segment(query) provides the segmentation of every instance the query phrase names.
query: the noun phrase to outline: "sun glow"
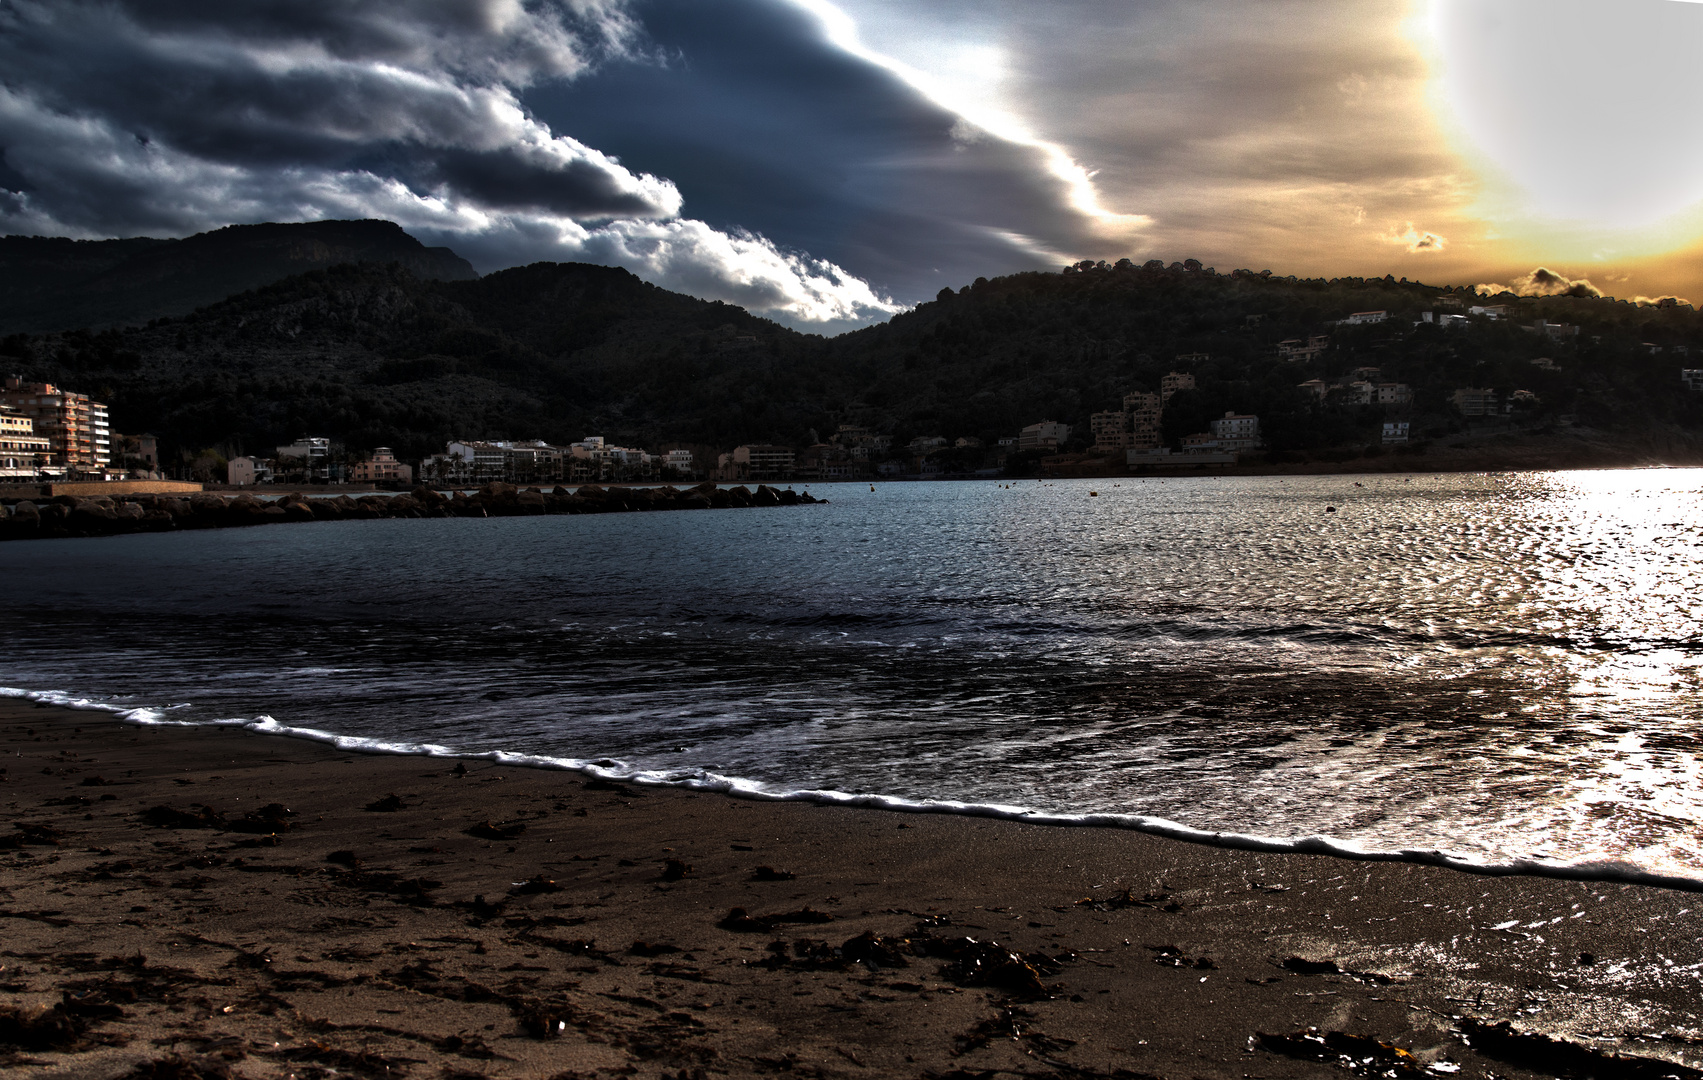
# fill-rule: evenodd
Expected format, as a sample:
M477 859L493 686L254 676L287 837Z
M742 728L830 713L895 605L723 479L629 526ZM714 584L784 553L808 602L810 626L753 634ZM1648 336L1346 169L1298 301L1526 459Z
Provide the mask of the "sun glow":
M1703 46L1703 6L1669 0L1629 0L1609 6L1590 0L1503 0L1490 5L1466 0L1429 0L1425 22L1433 69L1433 107L1450 139L1481 180L1477 212L1510 241L1551 259L1601 260L1634 258L1675 251L1703 238L1703 78L1693 60Z

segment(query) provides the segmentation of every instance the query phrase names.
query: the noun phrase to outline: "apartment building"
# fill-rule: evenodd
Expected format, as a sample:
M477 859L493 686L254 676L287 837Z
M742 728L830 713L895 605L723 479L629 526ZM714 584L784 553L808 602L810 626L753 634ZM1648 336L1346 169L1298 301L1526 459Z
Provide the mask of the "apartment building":
M31 383L14 376L6 378L0 393L0 404L11 408L32 422L34 435L48 440L53 465L61 466L69 474L104 474L111 464L111 438L107 407L83 394L68 391L49 383Z
M1093 449L1110 451L1129 448L1132 433L1129 414L1122 410L1093 413L1090 418L1090 427L1093 438Z
M791 447L759 444L737 446L729 456L729 463L734 474L733 479L762 481L769 480L786 480L791 478L796 454Z
M8 406L0 406L0 478L30 480L54 471L51 445L48 439L35 433L33 420L19 411Z
M1258 417L1254 415L1238 414L1228 410L1222 418L1211 421L1210 425L1213 438L1220 449L1234 451L1258 448L1261 444Z
M1161 405L1166 404L1175 393L1184 390L1195 390L1197 386L1194 375L1172 371L1160 379L1160 391ZM1187 354L1178 357L1178 361L1204 361L1210 358L1207 354Z
M1477 417L1495 415L1498 411L1497 395L1493 389L1460 388L1452 394L1452 402L1464 417Z
M1039 450L1059 450L1069 439L1072 428L1068 425L1052 421L1043 421L1022 428L1018 440L1018 449L1022 451Z

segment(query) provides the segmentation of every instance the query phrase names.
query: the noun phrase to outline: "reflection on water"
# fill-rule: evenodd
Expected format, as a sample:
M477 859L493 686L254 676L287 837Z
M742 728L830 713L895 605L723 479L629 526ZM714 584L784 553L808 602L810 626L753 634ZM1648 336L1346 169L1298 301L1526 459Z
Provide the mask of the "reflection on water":
M12 591L0 683L186 706L179 717L272 715L287 724L475 749L503 748L749 777L783 788L819 787L1068 810L1156 814L1194 826L1278 835L1322 833L1376 847L1432 846L1483 857L1615 858L1703 877L1697 756L1703 472L1678 470L1517 475L1211 479L829 486L827 507L480 521L365 522L6 546Z

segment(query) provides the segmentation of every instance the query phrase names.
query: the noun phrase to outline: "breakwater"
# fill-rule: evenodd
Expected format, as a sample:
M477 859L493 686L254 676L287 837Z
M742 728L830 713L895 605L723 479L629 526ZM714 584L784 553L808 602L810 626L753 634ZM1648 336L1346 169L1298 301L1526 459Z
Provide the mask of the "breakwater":
M238 527L295 522L405 518L484 517L784 506L824 502L804 493L758 485L754 490L741 486L725 489L708 482L689 489L582 486L573 491L558 487L550 491L494 482L471 494L459 491L447 494L422 485L405 494L310 499L296 492L268 502L246 493L230 497L201 492L184 497L148 494L90 497L63 494L44 501L20 500L0 503L0 540L104 536L128 533Z

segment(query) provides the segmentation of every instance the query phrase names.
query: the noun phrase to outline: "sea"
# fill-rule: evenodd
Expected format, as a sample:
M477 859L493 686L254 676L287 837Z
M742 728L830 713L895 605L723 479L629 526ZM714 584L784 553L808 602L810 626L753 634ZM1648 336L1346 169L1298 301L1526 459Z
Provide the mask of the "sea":
M815 485L826 505L583 516L339 522L1 544L0 693L102 711L128 723L238 724L373 752L480 758L735 794L1140 830L1230 846L1436 862L1475 870L1625 879L1703 889L1703 667L1703 470L1298 477L1184 477Z

